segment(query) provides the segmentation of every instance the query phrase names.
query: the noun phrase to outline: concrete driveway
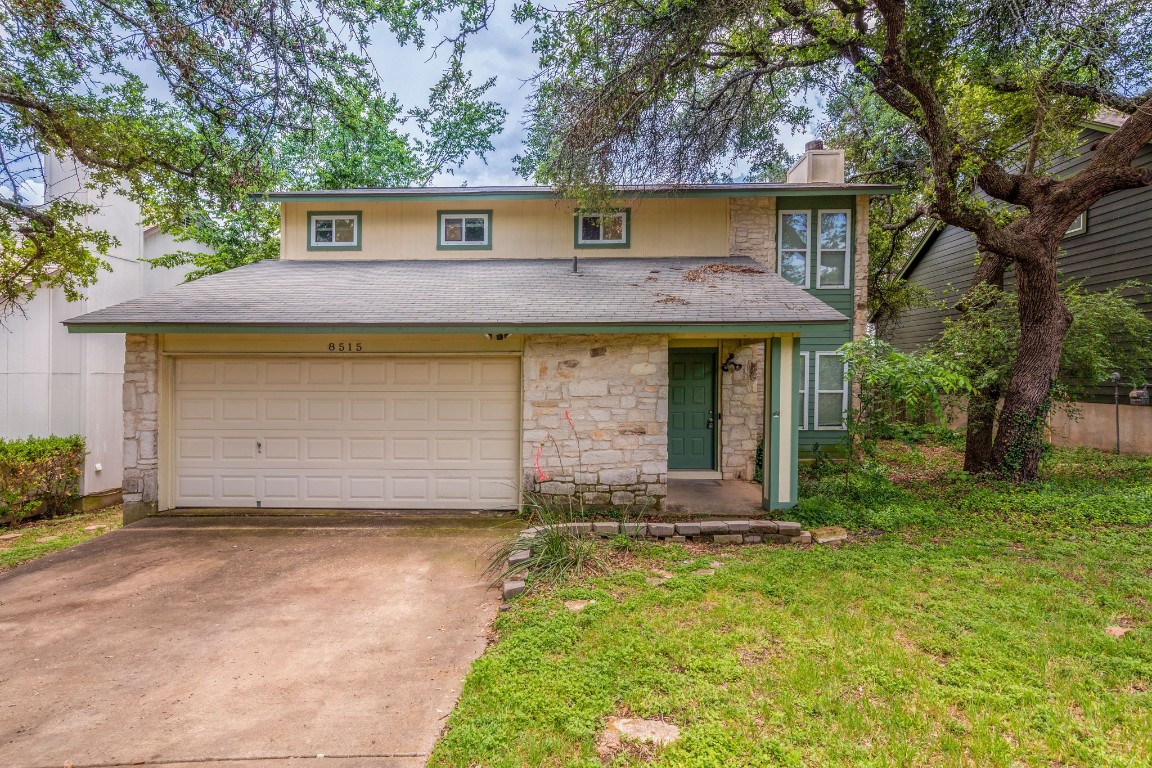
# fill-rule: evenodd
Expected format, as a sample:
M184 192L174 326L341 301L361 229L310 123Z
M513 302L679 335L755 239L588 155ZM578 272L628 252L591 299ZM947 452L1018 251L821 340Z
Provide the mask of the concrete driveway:
M498 596L480 578L487 552L515 529L508 522L486 518L287 517L185 518L153 518L0 575L0 766L7 768L133 765L259 767L404 768L423 765L456 699L469 664L484 650L488 625L498 609Z

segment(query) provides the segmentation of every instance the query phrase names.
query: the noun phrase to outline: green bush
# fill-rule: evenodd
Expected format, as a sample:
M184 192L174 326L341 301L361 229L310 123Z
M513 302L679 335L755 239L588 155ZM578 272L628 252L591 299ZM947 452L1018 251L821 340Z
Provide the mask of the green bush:
M69 437L52 436L41 438L30 437L23 440L0 440L0 517L10 526L26 518L52 516L71 511L71 505L78 498L84 458L86 454L85 443L81 436L74 435Z

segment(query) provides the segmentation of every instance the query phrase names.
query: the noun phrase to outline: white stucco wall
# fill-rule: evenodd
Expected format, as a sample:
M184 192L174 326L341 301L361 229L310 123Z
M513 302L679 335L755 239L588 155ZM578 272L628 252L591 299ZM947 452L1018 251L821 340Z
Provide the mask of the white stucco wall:
M102 199L100 212L87 220L90 227L107 229L121 241L107 259L113 271L102 273L83 301L68 303L59 289L43 292L25 307L26 316L11 316L0 330L0 438L81 434L87 439L89 453L81 491L87 494L118 488L122 480L124 335L112 334L68 334L62 320L171 287L181 282L187 269L153 269L138 259L188 247L175 244L169 236L156 233L146 235L139 225L139 208L116 194ZM51 194L72 194L87 202L89 193L82 189L82 174L46 158Z

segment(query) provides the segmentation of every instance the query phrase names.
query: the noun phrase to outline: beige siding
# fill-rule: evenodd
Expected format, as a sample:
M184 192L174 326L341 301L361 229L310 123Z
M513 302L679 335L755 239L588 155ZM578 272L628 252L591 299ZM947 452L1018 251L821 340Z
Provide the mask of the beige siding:
M443 354L466 353L475 354L490 353L517 354L523 345L523 336L515 333L503 341L487 340L482 333L455 335L433 335L415 334L407 335L334 333L330 334L168 334L163 337L162 348L165 354L246 354L331 355L335 357L354 357L358 355L387 354ZM360 345L359 352L329 351L329 344L341 344Z
M631 247L624 249L574 248L573 204L569 201L531 200L527 201L475 200L440 202L414 201L369 201L334 203L284 203L282 226L282 259L348 259L570 258L576 253L582 258L611 257L702 257L728 255L728 200L724 198L688 199L644 199L631 202ZM307 250L307 215L309 211L362 211L362 250L325 252ZM492 248L488 250L437 250L437 212L446 210L492 210Z

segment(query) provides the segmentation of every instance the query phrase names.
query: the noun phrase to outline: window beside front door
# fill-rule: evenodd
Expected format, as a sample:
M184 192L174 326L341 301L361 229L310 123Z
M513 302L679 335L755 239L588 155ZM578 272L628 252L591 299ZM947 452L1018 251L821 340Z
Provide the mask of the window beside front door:
M843 357L835 352L816 352L816 387L815 430L845 430L848 405L848 383L845 377Z
M361 250L361 212L356 212L312 212L308 213L309 231L308 250Z
M491 211L459 211L455 212L443 211L439 213L439 226L438 249L491 249Z
M618 211L619 212L580 214L576 214L575 245L579 248L588 248L603 247L624 248L629 246L630 210Z

